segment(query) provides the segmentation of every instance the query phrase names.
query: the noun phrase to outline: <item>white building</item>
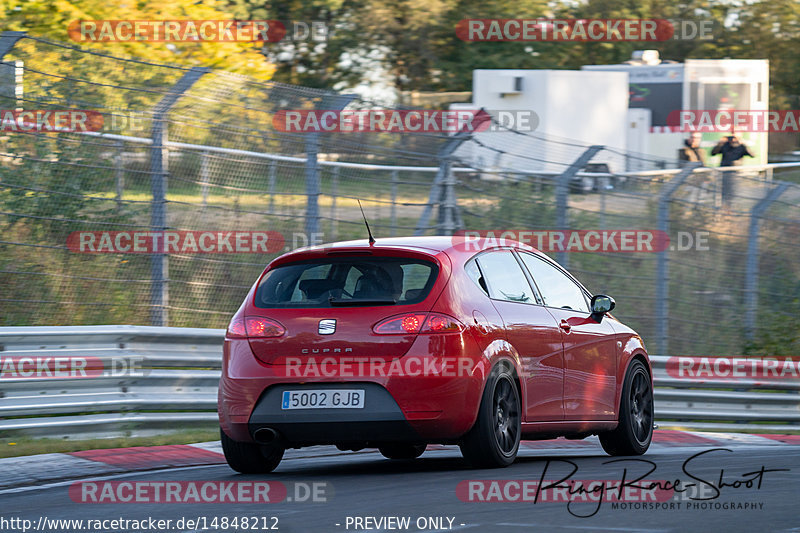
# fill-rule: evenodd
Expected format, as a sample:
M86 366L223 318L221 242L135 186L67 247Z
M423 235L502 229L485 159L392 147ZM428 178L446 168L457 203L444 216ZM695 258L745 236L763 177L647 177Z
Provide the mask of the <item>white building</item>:
M483 147L475 143L466 143L456 154L463 159L473 161L481 168L507 171L560 173L585 150L585 145L602 145L613 147L619 154L603 151L592 159L592 163L608 163L612 170L622 171L626 163L620 154L626 149L626 115L628 107L628 75L622 72L616 73L558 70L477 70L473 71L473 102L466 104L453 104L450 109L485 109L497 118L506 119L532 111L535 117L535 130L528 135L519 135L503 131L487 131L474 134ZM507 125L524 129L524 125L510 123Z

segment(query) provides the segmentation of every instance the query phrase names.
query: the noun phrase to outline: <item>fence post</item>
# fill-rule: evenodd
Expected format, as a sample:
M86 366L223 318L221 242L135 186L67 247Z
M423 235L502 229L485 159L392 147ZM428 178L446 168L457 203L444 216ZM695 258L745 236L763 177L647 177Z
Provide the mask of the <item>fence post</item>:
M668 256L669 250L665 249L658 252L657 263L656 290L656 331L658 355L668 355L668 315L669 311L668 300L669 279L668 268ZM689 163L664 186L658 195L657 218L657 228L661 233L662 237L669 234L669 203L673 195L677 190L701 163Z
M751 209L750 214L748 243L745 278L745 338L751 342L755 337L758 296L757 292L759 269L759 239L760 219L769 206L789 187L789 183L781 182L771 190Z
M169 111L183 93L187 90L201 77L211 69L195 67L186 72L154 108L151 136L152 140L150 168L151 174L152 207L151 216L151 231L162 232L167 229L166 194L167 185L166 130L166 118ZM168 326L168 258L164 252L151 253L151 326Z
M7 53L11 51L19 40L27 35L25 31L6 31L4 32L0 32L0 60L2 60ZM11 85L14 89L11 96L15 101L14 107L19 109L21 102L20 97L22 96L20 92L20 87L16 87L16 70L22 62L18 61L8 65L11 67L10 75L11 81Z
M601 202L600 225L600 229L605 230L606 228L606 196L607 192L605 187L601 187Z
M448 224L443 222L448 216L452 218L454 214L452 210L457 209L457 205L453 205L455 198L453 189L454 181L451 175L451 156L460 145L472 136L470 131L462 130L453 135L443 144L438 153L439 167L431 186L428 201L416 225L414 236L420 236L428 228L434 205L440 205L439 218L439 224L443 229ZM449 199L444 197L451 195ZM448 206L442 206L445 202ZM454 227L455 223L449 225Z
M123 152L124 144L122 141L118 141L114 143L117 151L115 158L115 175L117 211L122 210L122 199L124 187L124 173Z
M331 211L331 238L326 240L327 242L336 241L338 232L337 210L337 206L338 184L340 167L336 166L332 168L331 197L332 195Z
M319 132L308 132L306 136L305 148L306 152L306 159L305 172L307 203L306 207L305 230L307 239L312 239L312 236L319 232L319 223L320 217L319 212L318 199L320 192L320 184L319 171L317 159L319 143Z
M207 206L207 202L209 185L208 181L209 179L209 161L208 163L209 156L209 152L204 150L201 154L201 166L200 171L201 183L202 205L204 208Z
M269 197L268 214L274 214L274 201L276 181L276 177L277 163L273 158L270 162L269 174L268 177L268 187Z
M397 230L397 214L396 210L397 198L398 172L396 169L391 171L391 188L390 192L391 196L390 213L390 236L396 236Z
M305 170L307 203L306 207L305 228L306 237L311 242L319 232L320 214L319 208L320 184L319 166L317 159L319 147L319 132L308 132L306 136L306 161ZM342 111L356 96L351 94L327 94L320 99L315 110Z
M555 196L556 194L556 230L565 230L569 229L568 215L567 216L569 185L573 177L590 161L593 156L604 148L604 146L595 145L590 147L585 151L560 175L557 178ZM567 268L568 264L568 259L566 251L558 251L556 255L556 259L559 264Z
M449 165L443 182L443 191L442 200L440 208L440 221L439 226L443 235L453 235L457 225L456 218L456 213L458 208L455 193L455 186L456 180L453 172Z

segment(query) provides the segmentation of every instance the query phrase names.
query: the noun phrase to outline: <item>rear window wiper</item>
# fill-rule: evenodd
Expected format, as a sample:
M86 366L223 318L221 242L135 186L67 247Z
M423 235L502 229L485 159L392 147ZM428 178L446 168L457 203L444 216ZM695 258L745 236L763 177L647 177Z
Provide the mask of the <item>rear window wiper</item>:
M397 300L389 298L361 299L345 299L329 298L330 305L336 307L343 306L358 306L381 305L396 305Z

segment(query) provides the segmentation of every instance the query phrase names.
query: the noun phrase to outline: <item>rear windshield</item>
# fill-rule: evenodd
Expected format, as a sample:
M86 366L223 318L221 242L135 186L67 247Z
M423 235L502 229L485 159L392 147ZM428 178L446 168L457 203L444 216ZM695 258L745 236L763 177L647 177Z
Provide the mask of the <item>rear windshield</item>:
M263 278L256 293L255 305L260 308L297 307L315 308L345 306L412 304L420 302L426 298L435 281L438 269L435 264L427 261L405 258L350 257L317 260L286 264L270 270Z

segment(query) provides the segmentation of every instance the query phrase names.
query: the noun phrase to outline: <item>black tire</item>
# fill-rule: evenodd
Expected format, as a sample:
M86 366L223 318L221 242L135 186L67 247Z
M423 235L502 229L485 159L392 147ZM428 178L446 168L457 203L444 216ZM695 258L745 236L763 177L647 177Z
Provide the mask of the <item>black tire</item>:
M633 360L627 371L620 401L619 416L619 423L616 429L599 435L602 447L610 456L641 455L647 451L652 440L653 432L654 409L652 385L650 375L646 367L639 359Z
M519 447L521 435L521 418L520 397L513 376L510 371L503 366L497 366L492 370L485 387L475 424L464 437L460 447L463 456L472 466L482 468L508 467L515 461Z
M226 435L224 431L220 430L222 448L227 462L232 469L243 474L256 474L272 472L281 461L285 450L283 446L276 444L268 446L252 443L235 441Z
M389 445L378 447L379 452L388 459L397 460L412 460L417 458L423 454L426 448L426 445L402 444L393 444Z

